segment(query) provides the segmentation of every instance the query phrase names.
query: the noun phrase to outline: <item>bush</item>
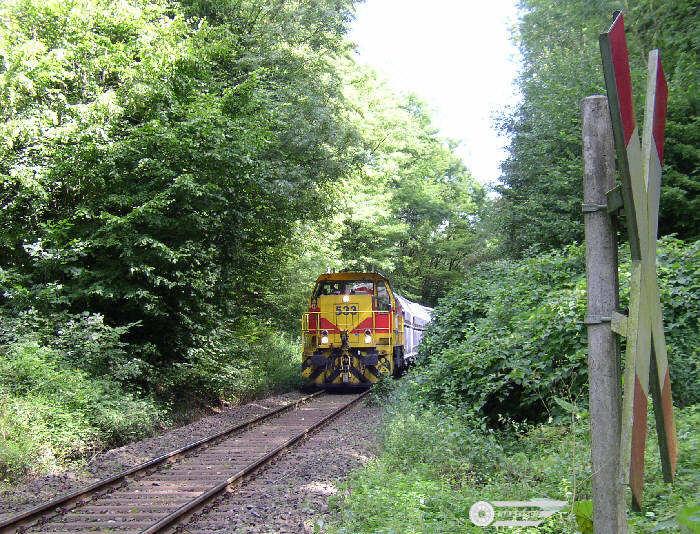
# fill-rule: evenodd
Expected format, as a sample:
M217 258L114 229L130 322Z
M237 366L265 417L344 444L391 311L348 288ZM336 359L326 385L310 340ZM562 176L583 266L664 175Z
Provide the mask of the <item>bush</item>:
M56 469L88 452L110 445L119 445L147 435L163 420L163 412L150 400L137 398L121 389L116 383L103 379L96 380L80 370L64 367L55 351L31 339L23 339L0 348L0 437L0 480L11 481L31 472L37 473Z
M500 415L517 419L542 419L562 414L556 398L571 400L584 397L587 389L586 332L583 322L586 306L583 246L571 246L561 251L555 251L519 261L500 261L480 266L471 273L463 284L441 300L422 346L417 395L428 400L475 411L496 421ZM697 274L700 269L700 242L688 244L673 238L665 238L660 241L659 263L660 289L664 309L666 334L675 400L682 406L700 402L700 383L697 340L700 334L697 318L700 311L700 287ZM627 301L629 263L623 250L621 269L622 307Z
M135 347L126 343L124 339L137 323L119 327L113 327L106 324L103 315L86 311L79 314L73 314L65 312L41 312L32 307L19 311L0 307L0 347L9 345L22 339L31 338L54 351L64 365L83 370L96 377L105 377L132 389L143 383L156 380L155 370L141 358L133 355L136 351Z
M250 321L234 325L227 321L209 334L197 337L182 363L156 368L134 353L137 349L123 340L129 333L129 327L109 327L100 314L43 313L33 308L20 312L0 308L0 475L0 480L13 481L26 474L37 474L61 469L93 452L142 438L172 417L185 421L191 415L190 408L221 401L238 402L271 392L294 389L300 382L299 342L267 329L268 325ZM145 390L156 392L158 401L145 394Z
M700 320L700 241L687 244L674 238L663 238L659 252L659 270L661 298L664 308L664 322L671 374L674 402L682 406L700 403Z
M469 508L478 501L528 500L532 498L549 498L568 502L569 507L556 514L537 529L513 529L512 533L525 532L569 533L578 531L571 505L591 499L590 477L589 422L585 411L574 406L566 420L536 425L506 421L498 431L490 429L469 414L416 402L414 379L408 378L388 404L388 418L384 428L382 452L379 457L351 475L335 499L336 517L331 532L357 534L361 533L484 532L469 521ZM677 527L678 515L697 499L695 483L700 472L700 461L697 454L699 411L697 406L676 411L679 442L679 460L676 480L673 486L663 483L655 430L651 427L646 466L645 514L631 514L630 521L636 532L656 532Z
M176 364L167 376L168 384L167 389L173 392L186 390L197 396L209 398L213 401L224 400L231 402L240 402L266 393L292 390L300 385L300 342L273 330L267 331L264 324L260 326L251 320L237 326L227 322L204 338L197 340L197 348L190 351L186 363Z

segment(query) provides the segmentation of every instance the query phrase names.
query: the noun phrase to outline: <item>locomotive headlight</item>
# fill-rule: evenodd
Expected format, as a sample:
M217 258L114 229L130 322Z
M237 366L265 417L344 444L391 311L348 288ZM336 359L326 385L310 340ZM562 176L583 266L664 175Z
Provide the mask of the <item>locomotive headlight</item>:
M349 300L349 295L343 295L342 300L342 301L346 303L349 302L350 298Z
M372 339L371 330L367 329L366 331L365 329L365 344L370 344L372 343Z
M321 332L322 336L320 342L322 344L328 344L329 340L328 333L325 329Z

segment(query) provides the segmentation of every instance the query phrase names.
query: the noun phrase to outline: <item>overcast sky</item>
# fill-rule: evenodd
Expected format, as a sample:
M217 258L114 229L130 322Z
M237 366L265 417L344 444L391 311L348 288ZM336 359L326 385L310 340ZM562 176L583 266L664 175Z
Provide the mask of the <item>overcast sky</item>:
M499 137L493 127L492 115L516 100L513 82L518 66L519 54L509 39L510 31L516 20L515 0L492 0L485 2L473 0L367 0L358 9L351 37L358 44L360 60L378 69L397 90L414 92L426 100L433 111L434 118L443 135L461 141L459 153L476 178L483 183L492 183L499 177L499 164L504 156L503 147L505 140Z

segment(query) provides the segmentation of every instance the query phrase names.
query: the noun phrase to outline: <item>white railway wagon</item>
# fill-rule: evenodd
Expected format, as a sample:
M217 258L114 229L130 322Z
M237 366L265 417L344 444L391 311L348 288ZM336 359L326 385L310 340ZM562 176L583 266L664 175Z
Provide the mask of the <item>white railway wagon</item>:
M413 362L417 355L418 347L420 343L427 325L431 321L433 309L411 301L397 294L396 297L403 311L404 323L404 359L409 362Z

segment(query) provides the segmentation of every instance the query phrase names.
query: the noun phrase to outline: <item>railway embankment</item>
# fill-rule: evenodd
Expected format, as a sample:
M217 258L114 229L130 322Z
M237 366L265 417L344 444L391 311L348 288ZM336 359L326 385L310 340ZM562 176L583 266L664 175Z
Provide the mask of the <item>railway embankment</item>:
M187 532L315 532L325 524L329 499L337 492L338 482L354 469L365 464L374 451L374 432L380 420L378 406L363 404L369 392L336 395L320 392L303 396L291 394L264 399L197 422L160 436L113 451L92 462L90 471L100 480L77 476L68 483L41 483L41 495L31 495L33 487L26 487L0 515L0 531L78 532L103 529L130 532L162 532L176 527Z
M61 495L114 475L183 446L246 420L263 414L286 403L302 397L300 392L291 392L266 397L236 406L229 406L190 423L166 430L156 435L96 454L85 463L70 470L62 470L56 473L26 478L15 484L5 486L0 501L0 520L23 510L31 508Z
M129 383L118 366L110 366L108 371L86 370L95 359L128 358L125 344L120 340L126 330L107 326L104 317L94 314L62 315L45 322L30 313L14 318L0 317L0 489L22 485L28 480L47 478L74 478L71 474L82 470L85 464L98 458L105 451L128 445L196 420L221 408L295 389L299 372L298 344L274 332L243 340L235 333L227 332L229 337L212 342L213 348L221 358L215 366L210 359L198 369L187 365L185 372L175 365L162 367L171 377L149 375L132 368L139 376L136 381L153 381L149 387Z

